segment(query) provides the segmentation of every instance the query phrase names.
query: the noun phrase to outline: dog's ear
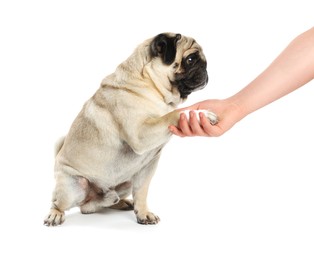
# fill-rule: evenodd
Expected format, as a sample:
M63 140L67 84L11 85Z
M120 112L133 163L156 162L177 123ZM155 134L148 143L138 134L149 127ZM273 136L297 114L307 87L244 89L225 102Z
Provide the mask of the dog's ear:
M168 65L169 65L174 62L174 61L176 54L176 47L177 41L181 39L181 34L177 34L174 36L170 36L166 34L158 34L153 40L151 44L151 53L152 57L157 57L157 56L161 57L164 63Z

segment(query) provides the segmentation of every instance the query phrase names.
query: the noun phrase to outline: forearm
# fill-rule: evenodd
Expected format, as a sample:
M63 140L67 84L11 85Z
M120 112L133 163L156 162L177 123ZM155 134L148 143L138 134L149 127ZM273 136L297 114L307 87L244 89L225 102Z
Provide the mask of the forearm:
M264 106L278 99L302 86L314 78L314 27L300 35L292 41L282 53L271 63L269 67L247 86L239 92L228 99L228 102L233 103L238 107L242 114L238 117L243 117Z

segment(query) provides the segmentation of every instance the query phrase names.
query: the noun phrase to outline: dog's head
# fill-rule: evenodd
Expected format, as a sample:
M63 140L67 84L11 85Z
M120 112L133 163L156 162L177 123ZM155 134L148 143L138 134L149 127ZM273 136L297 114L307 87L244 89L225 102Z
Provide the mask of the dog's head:
M159 66L166 67L167 76L172 86L177 88L180 94L180 97L184 99L194 91L204 88L208 81L208 77L206 68L207 64L205 56L200 45L192 38L180 34L168 33L162 33L153 38L150 45L150 53L153 60L158 58L155 62L159 63Z

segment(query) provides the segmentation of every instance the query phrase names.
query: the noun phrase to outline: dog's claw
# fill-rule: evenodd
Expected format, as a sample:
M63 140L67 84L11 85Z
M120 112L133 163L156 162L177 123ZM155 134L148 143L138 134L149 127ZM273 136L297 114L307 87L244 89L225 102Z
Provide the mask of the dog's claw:
M65 216L64 212L60 212L60 211L55 209L51 209L51 211L49 215L48 215L44 221L44 225L47 226L54 226L61 225L65 220Z
M140 224L146 225L157 224L160 220L160 218L152 213L151 212L147 212L147 213L143 215L142 213L140 217L138 213L137 215L137 222Z
M206 111L201 111L199 112L203 112L205 115L209 120L211 124L212 125L216 125L218 122L218 118L216 114L210 111L204 110Z

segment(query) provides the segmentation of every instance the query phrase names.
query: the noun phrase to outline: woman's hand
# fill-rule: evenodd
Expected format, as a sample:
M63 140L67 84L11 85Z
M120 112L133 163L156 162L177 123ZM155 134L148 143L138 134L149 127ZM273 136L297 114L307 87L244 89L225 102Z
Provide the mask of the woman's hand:
M217 137L221 135L231 128L232 126L242 118L241 113L239 106L227 100L205 100L188 107L178 110L180 111L187 110L191 110L189 114L189 120L184 113L181 113L179 121L177 127L172 125L168 127L172 133L181 137L192 136L200 136ZM204 109L215 113L218 117L218 123L213 126L210 122L202 112L199 113L200 120L199 122L196 114L193 110L200 110Z

